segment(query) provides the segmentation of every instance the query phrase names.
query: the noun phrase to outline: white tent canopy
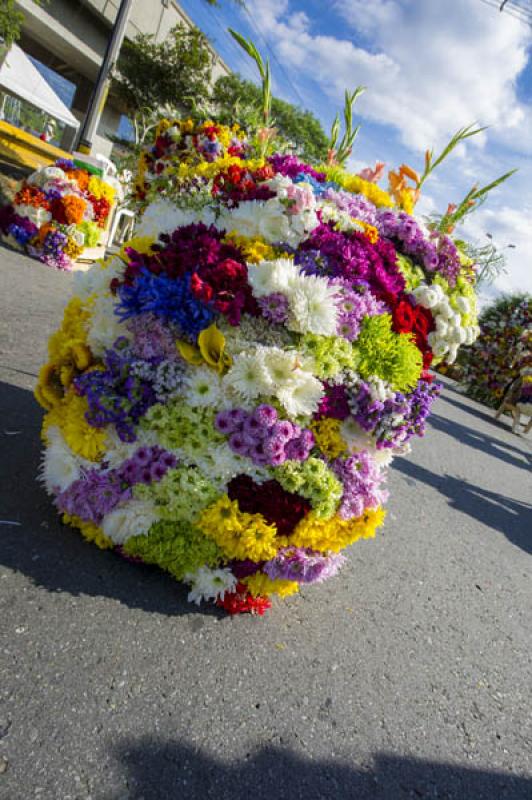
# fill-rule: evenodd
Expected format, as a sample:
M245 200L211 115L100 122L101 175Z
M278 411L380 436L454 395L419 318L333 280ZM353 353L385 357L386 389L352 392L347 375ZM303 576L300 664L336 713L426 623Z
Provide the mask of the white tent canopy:
M20 47L13 43L0 69L0 89L21 98L54 118L70 127L78 128L80 123L52 89Z

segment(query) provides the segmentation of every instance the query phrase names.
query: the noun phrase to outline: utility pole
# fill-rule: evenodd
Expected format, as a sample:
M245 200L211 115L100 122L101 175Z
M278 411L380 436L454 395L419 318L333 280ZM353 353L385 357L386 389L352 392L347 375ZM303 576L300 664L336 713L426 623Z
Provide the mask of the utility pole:
M112 31L100 69L85 118L79 130L77 138L77 149L88 156L91 152L93 142L108 94L112 70L119 55L124 38L129 17L134 0L121 0L120 5Z

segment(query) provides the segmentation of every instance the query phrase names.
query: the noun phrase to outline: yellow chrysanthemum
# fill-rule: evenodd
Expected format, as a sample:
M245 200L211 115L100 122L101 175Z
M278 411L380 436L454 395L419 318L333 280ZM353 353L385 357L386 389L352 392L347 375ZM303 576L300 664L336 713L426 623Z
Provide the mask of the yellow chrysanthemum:
M276 537L277 530L275 525L269 525L261 514L250 514L240 511L237 501L231 501L229 497L225 495L205 510L199 518L196 525L207 536L214 540L227 557L231 559L259 561L268 560L274 557L278 548L286 543L286 537Z
M324 171L328 180L338 183L341 187L350 192L357 194L362 194L366 197L378 207L393 207L394 203L392 197L384 190L380 188L377 184L367 181L356 175L349 174L339 167L334 167L328 166L320 167L320 171Z
M68 445L75 454L94 462L99 461L105 452L106 435L104 430L90 425L84 416L88 410L87 398L76 395L73 391L69 391L62 402L57 408L59 419L59 426Z
M130 258L129 258L125 250L130 248L141 254L146 254L151 255L153 251L153 246L157 240L153 237L149 236L136 236L126 242L121 248L118 255L125 263L129 263ZM108 261L109 264L113 258L112 256ZM106 267L105 261L102 267Z
M88 190L96 199L100 199L103 197L108 200L108 202L112 204L114 202L116 191L112 186L97 176L94 175L89 178Z
M224 242L231 244L239 248L242 252L247 263L252 264L257 264L265 260L272 260L277 257L275 249L269 245L261 238L248 238L239 235L235 232L231 232L225 237Z
M383 524L386 512L380 507L374 510L368 510L361 517L350 520L342 520L337 517L330 520L323 520L316 517L312 512L299 522L290 538L290 544L301 547L308 547L323 552L330 551L337 552L361 538L374 538L377 528Z
M256 573L241 580L247 587L251 595L256 596L268 597L272 595L277 595L281 597L287 597L299 591L299 585L297 582L283 579L270 579L267 575L260 573Z
M341 424L340 420L331 418L325 418L312 422L310 426L315 438L316 443L321 451L327 458L331 460L338 457L347 450L347 444L340 434L340 428Z
M374 244L379 240L379 235L378 231L376 227L366 222L360 220L356 220L361 224L364 229L364 233L371 243Z
M63 514L62 519L63 523L79 529L83 537L87 541L93 543L102 550L114 548L114 544L110 538L105 535L102 529L92 522L84 521L76 516L72 516L67 514Z
M60 328L49 338L48 349L50 361L59 364L70 360L72 348L76 345L86 345L87 325L90 318L90 314L81 300L77 297L73 297L69 302L65 308L63 319Z

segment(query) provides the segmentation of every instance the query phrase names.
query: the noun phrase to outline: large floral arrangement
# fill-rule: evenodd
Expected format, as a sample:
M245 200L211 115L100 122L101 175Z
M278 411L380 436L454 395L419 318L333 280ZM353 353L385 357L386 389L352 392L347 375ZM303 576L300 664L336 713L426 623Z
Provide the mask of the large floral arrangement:
M460 379L465 384L467 393L472 397L492 407L498 406L506 389L519 374L519 348L523 335L532 324L532 299L527 295L520 294L502 297L483 310L479 318L480 334L472 346L463 349L460 355Z
M100 547L118 550L124 557L158 565L190 586L190 601L212 600L229 611L263 613L273 595L288 596L303 586L333 577L346 559L342 551L358 539L372 537L385 518L386 474L395 453L404 453L412 436L421 436L438 390L428 368L442 358L453 360L460 343L471 343L478 332L473 270L448 236L425 229L403 208L413 197L402 187L393 196L363 176L350 175L336 163L317 169L286 153L264 154L237 129L186 120L161 123L153 148L143 156L138 185L146 207L134 238L120 253L80 276L59 330L50 338L48 363L41 370L36 395L45 410L42 478L64 520Z
M115 196L115 188L101 178L76 165L73 161L59 160L55 165L39 169L22 182L12 202L0 209L0 232L4 241L38 259L48 265L63 270L70 270L73 263L82 253L85 247L93 247L99 242L101 231L106 225Z

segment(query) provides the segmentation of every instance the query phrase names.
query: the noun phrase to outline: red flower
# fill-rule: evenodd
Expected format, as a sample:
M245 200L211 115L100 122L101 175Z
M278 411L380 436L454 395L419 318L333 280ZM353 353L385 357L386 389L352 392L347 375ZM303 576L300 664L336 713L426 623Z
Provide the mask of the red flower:
M242 613L249 613L262 616L271 606L271 601L267 598L259 596L254 597L247 591L247 587L241 583L237 583L235 592L225 594L223 600L219 600L215 603L218 607L222 608L232 615Z
M424 337L427 337L428 333L435 328L433 315L430 310L418 305L413 311L414 313L414 320L412 329L415 333L420 334Z
M415 311L409 302L405 300L401 300L394 308L392 313L394 329L397 333L407 333L412 331L415 320Z

